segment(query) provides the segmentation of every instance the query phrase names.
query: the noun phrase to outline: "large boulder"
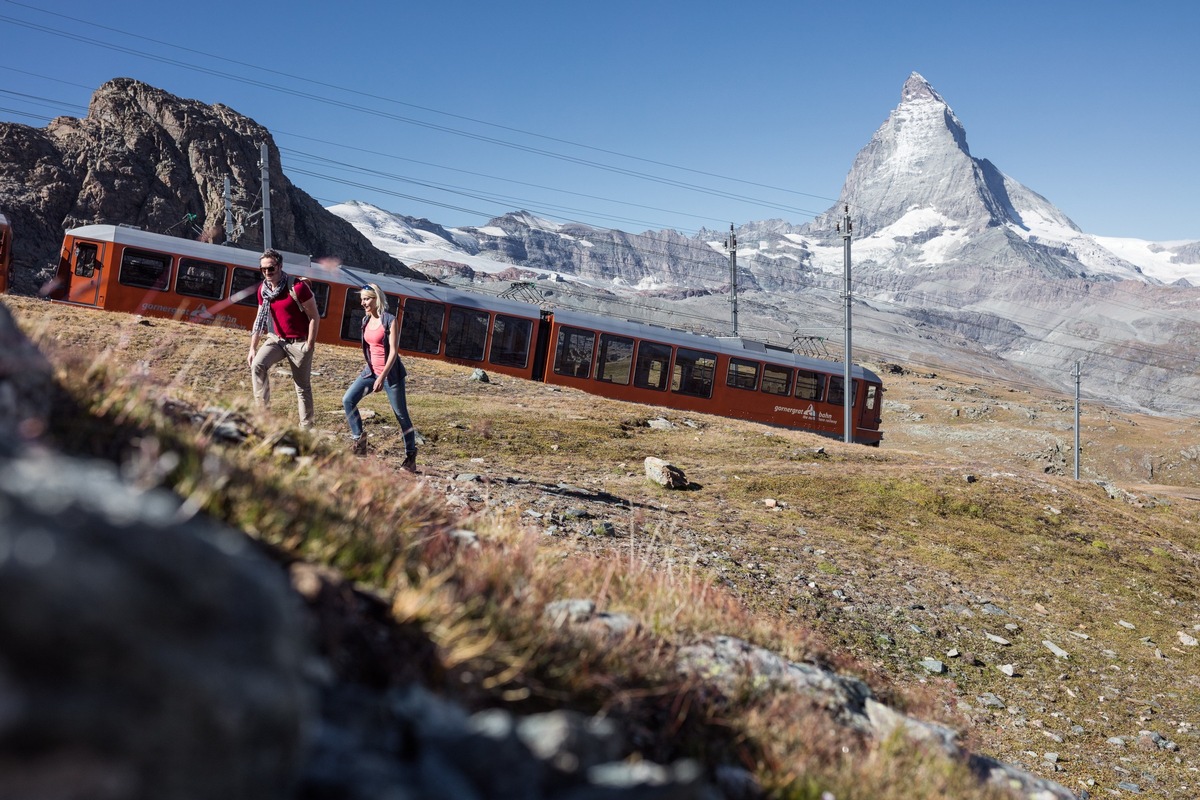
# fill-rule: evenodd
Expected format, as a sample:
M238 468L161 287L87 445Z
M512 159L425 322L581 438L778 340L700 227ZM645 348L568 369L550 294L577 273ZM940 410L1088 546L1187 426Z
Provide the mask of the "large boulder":
M111 464L36 454L0 460L0 786L4 797L180 800L291 797L302 758L311 706L303 672L307 657L298 600L289 590L281 568L262 557L244 535L199 516L181 520L181 498L163 491L137 492L123 485Z

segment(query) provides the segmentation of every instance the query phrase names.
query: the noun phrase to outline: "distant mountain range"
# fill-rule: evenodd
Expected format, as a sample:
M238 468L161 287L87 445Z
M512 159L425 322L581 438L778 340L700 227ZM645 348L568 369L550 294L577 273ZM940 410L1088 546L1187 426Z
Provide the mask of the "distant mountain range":
M778 220L747 222L737 228L737 334L839 354L843 337L843 243L834 226L848 204L852 220L854 357L859 361L892 362L928 369L949 368L1010 381L1015 390L1049 386L1072 392L1074 363L1081 363L1083 397L1159 411L1200 412L1200 378L1194 369L1200 331L1200 242L1157 243L1089 236L1046 199L969 153L965 130L945 101L919 74L904 82L900 103L857 155L836 204L807 225ZM17 292L34 293L54 271L64 228L91 223L134 224L149 230L255 248L263 246L254 206L262 195L260 144L267 145L275 247L313 255L330 255L358 267L411 276L410 263L427 275L496 292L520 281L523 295L548 304L576 306L662 324L733 334L728 231L702 231L693 237L669 230L636 233L549 221L525 212L508 213L480 227L451 228L352 202L327 210L290 182L268 129L226 106L183 99L137 81L117 77L97 89L85 118L58 117L42 129L0 122L0 208L14 225L14 284ZM226 233L222 183L231 176L235 186L234 229Z
M1088 235L1045 198L970 153L965 130L942 96L915 72L904 83L900 102L855 158L836 204L806 225L773 220L746 223L736 228L740 333L785 340L807 334L827 337L835 351L840 345L843 242L835 227L848 204L854 227L852 247L855 343L864 349L859 358L912 359L1010 379L1023 388L1042 383L1073 391L1072 366L1081 361L1083 396L1153 410L1192 413L1200 409L1200 382L1192 368L1200 341L1200 241L1162 243ZM623 314L659 320L666 313L676 323L730 334L728 232L702 231L692 238L670 230L635 234L579 224L554 223L525 212L511 212L480 227L449 228L356 202L329 207L387 253L436 278L480 283L555 278L542 286L544 296Z

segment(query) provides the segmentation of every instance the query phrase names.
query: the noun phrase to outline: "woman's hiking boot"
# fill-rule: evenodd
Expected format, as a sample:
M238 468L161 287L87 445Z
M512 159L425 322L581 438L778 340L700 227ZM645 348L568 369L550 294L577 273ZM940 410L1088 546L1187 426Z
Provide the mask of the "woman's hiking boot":
M413 473L417 473L416 462L416 451L407 453L404 461L400 467L404 470Z
M353 440L353 453L357 456L363 456L367 455L367 440L365 435Z

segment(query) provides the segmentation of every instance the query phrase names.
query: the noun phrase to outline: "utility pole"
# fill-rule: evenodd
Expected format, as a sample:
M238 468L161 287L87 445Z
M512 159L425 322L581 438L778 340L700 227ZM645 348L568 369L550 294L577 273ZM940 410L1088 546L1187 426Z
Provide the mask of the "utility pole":
M272 249L272 238L269 175L269 165L267 144L265 142L260 145L260 162L262 194L263 226L264 250Z
M737 281L737 268L736 261L737 243L733 225L731 222L729 236L726 243L730 258L730 276L731 296L730 294L732 330L734 336L738 335Z
M1078 482L1080 475L1080 457L1081 453L1080 442L1080 397L1081 369L1080 362L1076 360L1073 375L1075 382L1074 434L1074 479Z
M231 181L228 175L224 179L224 191L223 195L224 199L225 225L225 240L227 244L232 244L234 237L234 227L232 211Z
M836 227L843 239L844 247L844 336L845 340L843 397L844 409L844 442L851 443L855 440L852 416L853 387L852 378L852 328L851 247L852 224L846 203L842 223Z

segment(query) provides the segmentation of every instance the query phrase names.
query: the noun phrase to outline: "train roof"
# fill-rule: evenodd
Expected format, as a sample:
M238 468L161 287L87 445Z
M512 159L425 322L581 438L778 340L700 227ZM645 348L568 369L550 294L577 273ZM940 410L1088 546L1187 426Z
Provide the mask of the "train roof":
M121 225L98 224L78 227L67 231L67 235L111 242L118 244L168 252L198 258L257 268L262 252L223 244L206 243L165 234L146 231L136 227ZM279 251L283 257L285 266L308 266L312 263L310 255Z
M551 309L555 319L561 324L656 341L668 344L826 373L840 373L842 362L813 358L770 343L738 337L718 337L568 309ZM542 309L535 304L418 281L342 265L333 276L327 267L312 264L310 256L280 251L291 274L317 279L336 280L357 286L373 282L387 292L534 319L541 317ZM261 252L202 242L142 230L132 226L90 225L69 230L69 235L162 251L257 269ZM881 383L875 372L854 364L852 377Z
M568 309L551 309L555 319L560 324L656 341L677 346L770 362L777 364L826 373L841 371L841 362L812 358L782 347L755 340L738 337L717 337L669 328L650 323L627 320ZM340 270L356 284L375 283L384 291L446 303L536 319L541 313L541 307L530 303L438 285L421 283L394 276L345 267ZM868 369L855 364L851 377L879 382L878 376Z
M783 347L752 339L714 336L665 327L652 323L603 317L589 313L570 310L554 310L555 319L563 324L586 328L599 328L607 332L657 341L668 344L772 363L826 373L840 373L841 362L814 358L800 354ZM853 365L852 378L880 381L875 373L858 365Z

